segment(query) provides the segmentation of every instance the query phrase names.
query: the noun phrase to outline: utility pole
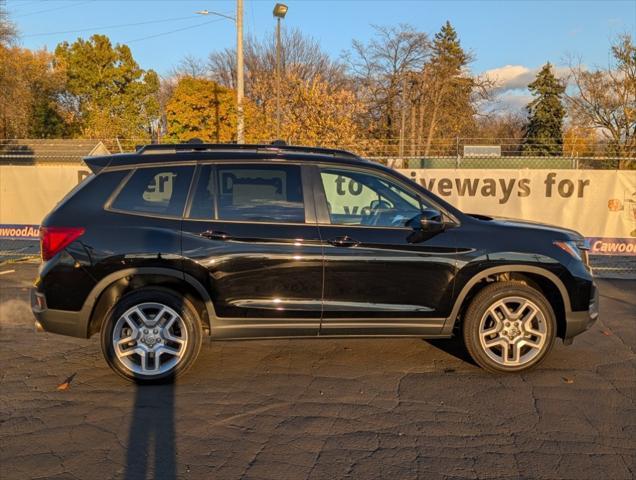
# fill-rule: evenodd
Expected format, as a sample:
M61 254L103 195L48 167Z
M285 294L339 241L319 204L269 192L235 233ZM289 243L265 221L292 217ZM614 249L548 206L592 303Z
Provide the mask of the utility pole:
M281 21L286 15L288 8L285 4L277 3L274 8L273 15L277 18L276 37L276 138L280 139L281 120L280 97L281 69Z
M244 90L244 69L243 46L243 0L237 0L237 8L236 17L217 12L205 10L196 11L195 13L201 15L213 15L232 20L236 24L237 38L237 53L236 76L237 98L237 131L236 140L239 144L244 143L244 110L243 106Z
M244 70L243 47L243 0L237 0L236 26L237 34L237 117L237 143L240 144L244 143L244 111L243 107L244 87Z
M279 17L277 18L276 41L276 139L280 138L281 115L280 106L280 84L281 80L280 65L281 60L280 35L281 18Z

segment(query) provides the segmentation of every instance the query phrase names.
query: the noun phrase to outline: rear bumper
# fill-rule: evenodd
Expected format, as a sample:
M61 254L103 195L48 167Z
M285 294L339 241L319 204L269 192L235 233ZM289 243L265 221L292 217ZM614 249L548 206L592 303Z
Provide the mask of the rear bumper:
M592 284L593 291L591 297L588 310L567 313L566 318L566 329L564 341L567 341L582 333L591 327L598 318L599 314L599 293L596 284Z
M48 309L46 306L46 301L42 293L39 292L35 289L31 289L31 303L32 311L35 317L35 329L39 332L48 332L81 338L87 338L88 326L88 319L83 315L81 311L76 312L72 311Z

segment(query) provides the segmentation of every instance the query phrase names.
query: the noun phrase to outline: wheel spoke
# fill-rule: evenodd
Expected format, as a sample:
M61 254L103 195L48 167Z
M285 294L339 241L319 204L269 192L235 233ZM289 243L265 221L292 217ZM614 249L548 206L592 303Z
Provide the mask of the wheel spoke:
M501 337L497 337L493 339L485 339L484 343L486 347L487 348L491 348L499 346L503 347L502 348L502 350L507 348L508 342L507 340Z
M116 345L119 347L125 346L126 345L132 341L134 341L136 340L136 336L131 336L133 335L122 338L120 340L116 341Z
M515 310L514 315L513 315L515 319L519 319L523 316L523 312L529 307L532 308L529 301L525 300L524 302L519 304L518 308Z
M165 345L160 347L157 351L157 356L159 356L165 353L173 356L177 356L181 353L180 352L181 349L176 349L172 347L166 346Z
M137 354L143 357L144 353L143 349L135 347L134 347L129 348L124 350L120 350L118 353L118 356L123 357L127 357L134 354Z
M514 318L514 314L508 307L504 302L498 303L498 307L501 311L504 317L504 320L509 320Z
M518 365L520 360L521 352L521 347L519 346L519 342L515 342L509 344L510 351L512 358L509 358L508 351L504 359L504 363L510 365Z
M166 340L177 343L177 344L182 345L185 343L185 339L178 337L174 335L169 331L164 329L163 334L163 336Z
M518 342L519 347L527 346L533 348L540 348L542 345L542 338L535 340L530 339L530 338L525 337L521 339Z

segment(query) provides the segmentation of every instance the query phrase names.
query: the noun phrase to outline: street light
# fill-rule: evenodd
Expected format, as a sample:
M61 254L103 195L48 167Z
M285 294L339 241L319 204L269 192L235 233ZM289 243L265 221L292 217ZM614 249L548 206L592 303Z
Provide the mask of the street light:
M236 73L237 81L237 143L244 143L244 111L243 107L244 89L244 70L243 47L243 0L237 0L237 8L235 17L216 12L205 10L194 12L201 15L214 15L229 19L235 22L237 33L237 69Z
M274 8L273 14L277 19L276 44L276 98L277 120L276 130L277 132L277 138L280 138L281 113L280 106L280 85L281 77L280 73L281 53L281 44L280 31L281 21L285 16L289 8L285 4L277 3Z

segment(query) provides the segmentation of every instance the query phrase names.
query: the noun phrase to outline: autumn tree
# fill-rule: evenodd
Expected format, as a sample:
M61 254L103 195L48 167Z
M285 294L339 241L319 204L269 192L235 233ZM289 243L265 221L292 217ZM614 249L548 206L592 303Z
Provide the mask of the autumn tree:
M552 70L552 66L548 61L538 73L534 81L527 86L534 98L527 106L528 120L523 141L522 151L528 155L551 156L559 156L563 154L563 123L566 112L563 103L563 98L565 91L565 83L556 78Z
M570 70L575 89L574 93L567 98L571 116L580 125L596 129L609 146L607 154L630 158L636 157L636 48L630 35L626 34L619 37L611 48L612 60L609 66L603 69L587 70L580 63L571 65ZM624 160L620 165L635 168L634 161Z
M227 143L235 140L236 124L236 110L233 91L225 88L210 80L184 76L177 83L166 105L167 136L171 139L183 142L195 138L210 142Z
M209 142L223 143L236 142L237 113L236 106L236 92L224 87L209 79L181 76L173 86L165 107L166 125L166 135L168 139L181 142L196 138ZM264 123L258 110L251 101L246 100L244 107L246 122L246 141L256 143L262 141L266 135Z
M304 80L300 74L290 73L285 78L284 88L287 93L284 105L283 121L281 127L282 136L291 143L303 144L330 147L339 147L352 148L360 138L356 122L361 106L352 91L342 88L334 87L328 82L317 76L312 79ZM267 118L275 119L275 109L273 104L269 104L267 110Z
M8 47L0 44L0 138L27 138L62 137L71 134L64 111L59 104L59 99L65 89L65 72L54 66L52 55L44 50L34 51L17 47Z
M589 157L594 156L598 153L597 149L599 145L599 140L595 129L574 124L566 127L563 136L563 155L571 157Z
M274 37L269 35L261 39L247 39L245 51L246 85L246 138L268 142L279 137L291 142L333 146L354 143L360 136L355 122L361 111L360 104L346 80L342 65L332 61L313 39L304 36L297 29L282 34L281 71L281 127L279 136L276 126L276 99L274 93L276 89L276 51ZM223 87L235 88L235 50L227 49L209 56L209 75Z
M136 138L149 138L152 128L158 117L158 105L157 94L160 80L154 71L141 69L134 59L128 46L118 44L113 46L107 36L95 35L88 40L79 39L72 44L65 42L58 45L55 51L56 65L66 71L68 80L66 87L65 104L83 136L101 138L113 137Z

